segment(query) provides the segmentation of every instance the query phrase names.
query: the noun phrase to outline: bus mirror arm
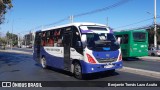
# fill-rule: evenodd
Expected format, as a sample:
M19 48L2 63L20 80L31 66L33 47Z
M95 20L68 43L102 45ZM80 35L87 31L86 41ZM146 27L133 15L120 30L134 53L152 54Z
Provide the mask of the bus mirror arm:
M81 41L77 41L76 46L81 47L82 46Z
M84 49L87 45L87 37L84 33L81 38L83 47Z
M87 45L86 42L82 42L82 43L84 49Z
M118 44L122 43L121 42L121 38L119 36L117 39Z

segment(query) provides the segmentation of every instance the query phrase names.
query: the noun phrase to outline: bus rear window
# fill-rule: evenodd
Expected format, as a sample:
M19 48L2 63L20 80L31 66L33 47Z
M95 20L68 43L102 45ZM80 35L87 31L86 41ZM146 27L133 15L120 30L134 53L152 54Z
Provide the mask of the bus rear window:
M138 42L142 42L146 40L146 33L142 32L134 32L133 35L134 41Z

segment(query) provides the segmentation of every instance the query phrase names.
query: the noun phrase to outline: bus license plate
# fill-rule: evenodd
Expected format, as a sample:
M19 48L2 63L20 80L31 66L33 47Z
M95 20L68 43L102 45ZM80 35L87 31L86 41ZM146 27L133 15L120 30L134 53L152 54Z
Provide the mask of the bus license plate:
M105 65L104 68L110 68L114 67L114 65Z

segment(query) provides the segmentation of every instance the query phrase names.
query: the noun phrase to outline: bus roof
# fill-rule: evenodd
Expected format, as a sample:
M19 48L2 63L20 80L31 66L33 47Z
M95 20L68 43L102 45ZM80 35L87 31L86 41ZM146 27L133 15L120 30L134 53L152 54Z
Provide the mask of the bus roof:
M86 22L75 22L77 23L72 23L59 26L55 26L50 28L42 29L42 31L44 31L48 30L61 28L70 26L74 26L87 25L92 25L103 26L107 26L103 24L94 23Z

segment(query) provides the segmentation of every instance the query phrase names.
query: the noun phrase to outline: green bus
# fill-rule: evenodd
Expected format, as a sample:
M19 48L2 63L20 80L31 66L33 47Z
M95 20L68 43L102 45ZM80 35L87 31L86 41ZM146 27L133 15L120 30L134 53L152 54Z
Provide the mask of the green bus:
M126 31L114 32L114 34L115 34L117 38L121 38L120 40L120 44L122 52L123 59L124 58L131 57L135 57L148 56L148 32L146 30L142 29L138 30L132 30Z

